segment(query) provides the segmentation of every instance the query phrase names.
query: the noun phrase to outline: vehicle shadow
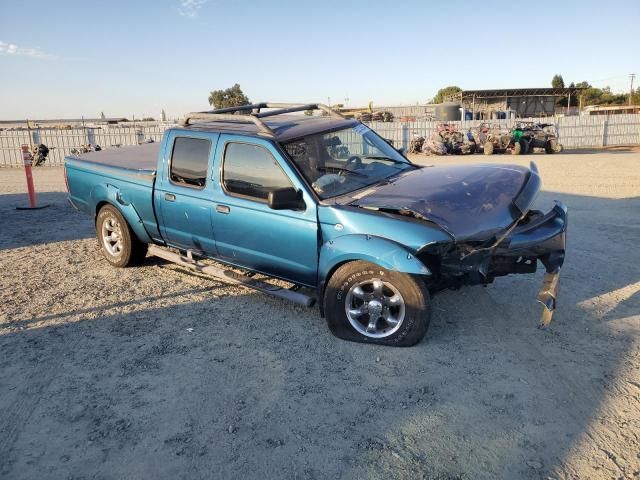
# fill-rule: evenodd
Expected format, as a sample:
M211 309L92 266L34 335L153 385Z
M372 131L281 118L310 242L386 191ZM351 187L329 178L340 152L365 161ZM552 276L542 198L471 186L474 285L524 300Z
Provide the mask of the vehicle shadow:
M94 226L91 218L77 211L67 201L68 194L64 192L42 192L37 195L38 205L50 205L46 208L34 210L19 210L15 208L28 206L28 198L25 193L11 194L0 194L0 223L1 227L0 240L0 250L16 248L86 238L94 236Z
M631 437L612 434L630 420L624 415L636 414L629 359L637 347L638 332L629 319L640 311L638 285L639 198L615 200L543 191L538 203L545 207L557 198L569 205L569 248L562 274L558 312L548 330L535 329L539 312L534 299L543 273L497 279L493 285L442 293L433 299L432 326L425 340L413 348L397 349L350 343L333 338L315 309L304 309L258 293L209 281L211 293L178 285L183 274L158 263L126 271L127 281L140 286L131 299L8 322L0 336L0 475L18 478L113 476L159 478L231 478L435 478L442 479L631 477L635 460ZM100 288L89 282L74 295L92 302ZM88 258L82 267L88 274L97 258ZM147 275L164 281L146 288ZM148 295L147 288L169 290L165 294ZM112 280L125 274L107 272L103 280ZM199 279L184 276L192 286ZM608 295L623 290L629 295Z

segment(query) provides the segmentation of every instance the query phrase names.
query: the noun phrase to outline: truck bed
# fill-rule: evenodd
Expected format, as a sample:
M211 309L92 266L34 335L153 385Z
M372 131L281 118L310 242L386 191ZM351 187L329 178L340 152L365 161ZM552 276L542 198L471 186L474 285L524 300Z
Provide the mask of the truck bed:
M157 166L160 143L156 143L147 144L108 149L95 152L90 152L78 155L69 155L67 158L109 167L120 168L148 174L155 174Z
M112 149L65 156L65 173L71 202L76 208L93 216L97 214L99 203L105 201L117 205L127 221L138 237L150 243L154 239L160 239L153 203L153 191L161 143L153 143Z

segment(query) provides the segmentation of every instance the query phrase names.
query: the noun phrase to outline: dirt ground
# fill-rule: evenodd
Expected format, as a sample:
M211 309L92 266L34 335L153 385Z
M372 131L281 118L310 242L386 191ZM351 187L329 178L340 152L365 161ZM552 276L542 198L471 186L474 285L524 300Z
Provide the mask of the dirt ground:
M333 338L316 308L304 309L258 293L212 280L151 259L142 267L120 270L109 267L98 252L91 220L67 206L61 168L40 168L34 173L40 201L52 205L40 211L17 211L13 207L26 204L24 174L15 168L0 171L0 477L15 479L67 478L72 479L176 478L381 479L636 479L640 471L640 152L622 149L609 152L571 152L555 155L434 158L414 157L419 162L440 164L487 161L521 163L537 160L544 183L538 206L548 209L555 198L564 201L570 209L568 253L560 284L559 310L549 329L536 329L540 309L535 298L543 273L498 279L493 285L446 292L434 297L432 324L425 340L413 348L397 349L350 343Z

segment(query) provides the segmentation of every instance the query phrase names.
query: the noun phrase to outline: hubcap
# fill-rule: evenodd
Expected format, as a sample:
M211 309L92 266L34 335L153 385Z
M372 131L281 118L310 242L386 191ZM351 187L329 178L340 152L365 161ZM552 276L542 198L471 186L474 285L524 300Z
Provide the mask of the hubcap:
M405 311L404 299L398 290L391 283L375 278L362 281L353 285L348 292L345 301L346 316L351 324L359 333L372 338L383 338L391 335L399 329L404 319Z
M115 217L110 216L102 223L102 235L103 245L108 254L114 256L118 256L122 250L122 236L121 227L118 221Z

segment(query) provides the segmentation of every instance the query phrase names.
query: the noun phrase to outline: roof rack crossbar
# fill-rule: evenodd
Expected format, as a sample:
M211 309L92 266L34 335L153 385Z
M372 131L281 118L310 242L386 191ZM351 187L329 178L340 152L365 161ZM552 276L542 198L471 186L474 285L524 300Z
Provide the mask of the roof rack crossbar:
M260 119L253 115L240 115L219 113L215 114L208 112L193 112L188 114L187 114L181 123L184 126L188 126L191 120L227 121L242 123L254 123L259 131L264 134L269 136L273 136L274 132L265 124Z
M266 103L259 103L257 104L250 104L239 106L232 107L228 107L202 112L198 113L214 113L218 114L239 112L243 111L258 110L265 107Z
M306 105L293 106L286 108L280 108L282 109L268 111L255 114L258 118L262 118L272 116L289 113L318 109L316 104L310 104Z
M332 116L339 118L346 118L338 112L323 104L304 104L282 103L260 103L219 109L209 111L187 113L181 122L182 125L188 126L191 120L226 121L249 123L254 123L260 133L270 136L274 135L274 131L264 123L261 118L290 113L309 110L320 110ZM279 109L274 111L264 112L259 112L263 108ZM249 114L241 115L236 115L240 112L250 112Z

